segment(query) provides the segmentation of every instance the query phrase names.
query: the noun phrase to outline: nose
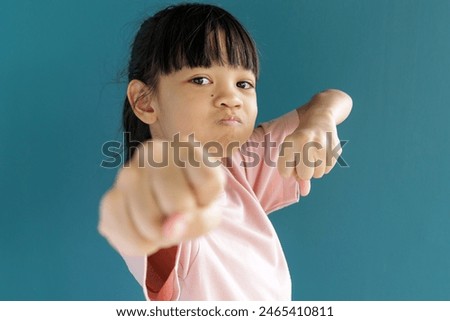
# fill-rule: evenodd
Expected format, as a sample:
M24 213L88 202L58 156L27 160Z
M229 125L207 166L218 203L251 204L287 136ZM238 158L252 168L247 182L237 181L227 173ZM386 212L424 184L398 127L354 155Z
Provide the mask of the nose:
M238 88L233 88L230 86L226 86L228 87L223 87L218 90L216 90L216 95L214 95L214 104L216 107L220 107L237 108L242 107L243 103L243 102L237 89Z

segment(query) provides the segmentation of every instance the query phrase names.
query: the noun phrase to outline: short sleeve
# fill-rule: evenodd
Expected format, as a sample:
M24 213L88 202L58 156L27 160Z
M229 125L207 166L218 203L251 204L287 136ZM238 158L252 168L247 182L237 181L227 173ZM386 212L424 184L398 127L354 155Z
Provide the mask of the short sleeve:
M155 269L148 263L150 257L142 256L132 256L122 255L123 258L129 270L141 286L143 290L146 300L165 301L176 300L179 288L177 284L176 273L177 271L178 257L176 262L170 266L166 266L166 270L169 275L164 281L162 277L155 273ZM164 250L159 252L165 252Z
M298 183L293 177L289 178L285 178L280 175L277 168L277 164L280 146L283 142L286 136L290 135L298 126L299 122L297 110L293 110L283 116L269 122L263 123L255 129L247 143L242 146L241 150L246 176L248 181L266 213L270 213L293 203L298 202L300 193Z
M163 249L150 256L132 256L122 255L130 271L138 282L142 287L147 300L156 301L174 301L179 299L180 293L180 280L184 279L193 260L198 253L198 246L196 241L189 241L167 249Z

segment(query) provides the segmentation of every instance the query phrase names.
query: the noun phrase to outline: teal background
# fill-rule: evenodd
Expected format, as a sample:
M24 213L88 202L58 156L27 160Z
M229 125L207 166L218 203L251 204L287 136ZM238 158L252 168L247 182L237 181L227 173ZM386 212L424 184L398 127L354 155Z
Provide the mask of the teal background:
M354 102L353 113L339 128L340 138L349 141L342 156L351 167L338 167L323 179L313 181L311 195L271 216L284 247L292 275L294 300L450 300L450 208L449 204L450 120L450 0L400 0L304 0L248 1L213 1L235 14L254 36L261 54L262 74L258 85L260 122L283 114L304 103L315 93L327 88L338 88L350 93ZM120 258L96 231L99 198L113 182L117 170L100 168L102 144L109 140L120 140L120 115L126 84L122 72L126 67L129 45L142 19L173 1L108 0L100 1L33 1L2 0L0 4L0 198L0 300L143 300L142 292Z

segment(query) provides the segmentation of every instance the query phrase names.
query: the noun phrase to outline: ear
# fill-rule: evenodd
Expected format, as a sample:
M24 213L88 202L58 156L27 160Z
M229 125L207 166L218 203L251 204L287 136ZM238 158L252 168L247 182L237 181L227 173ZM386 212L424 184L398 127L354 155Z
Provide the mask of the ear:
M127 90L127 96L134 113L139 119L145 123L150 124L154 123L157 119L157 113L155 109L152 105L152 94L150 90L147 85L143 82L139 80L134 79L129 82Z

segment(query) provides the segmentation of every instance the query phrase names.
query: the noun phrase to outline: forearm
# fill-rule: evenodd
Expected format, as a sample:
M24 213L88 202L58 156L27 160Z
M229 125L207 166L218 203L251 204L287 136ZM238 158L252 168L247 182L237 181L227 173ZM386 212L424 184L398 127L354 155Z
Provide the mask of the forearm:
M353 103L351 98L349 95L342 91L334 89L328 89L313 96L309 102L301 107L297 108L297 110L300 120L307 118L311 115L315 114L330 115L334 120L337 125L343 122L347 118L351 111Z

